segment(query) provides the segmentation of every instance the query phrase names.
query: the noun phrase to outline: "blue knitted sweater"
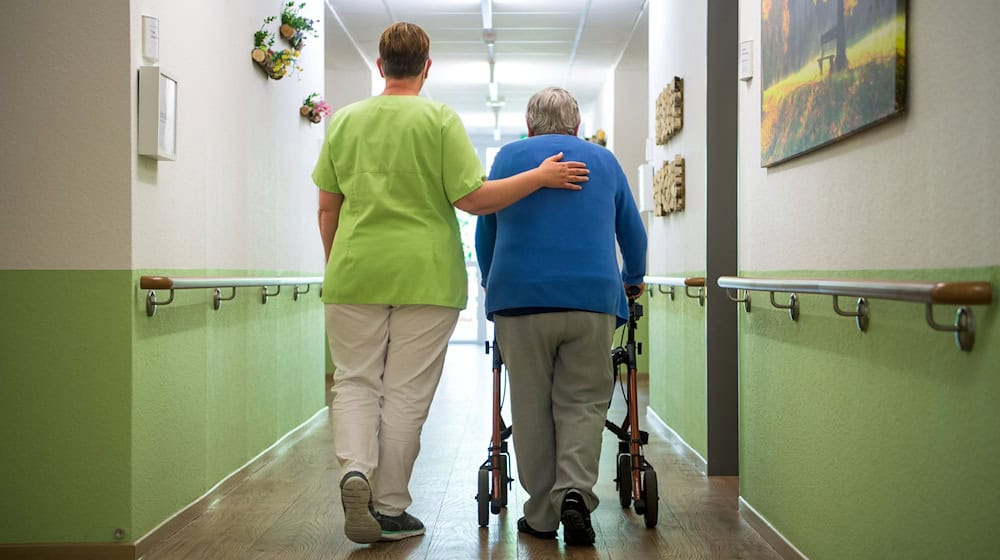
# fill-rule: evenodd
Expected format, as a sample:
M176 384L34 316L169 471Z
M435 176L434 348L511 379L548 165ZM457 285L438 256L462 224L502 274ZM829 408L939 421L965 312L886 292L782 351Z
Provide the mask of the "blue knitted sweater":
M581 191L541 189L503 210L479 218L476 234L476 251L486 293L486 313L491 321L495 312L528 308L561 308L617 315L619 326L628 320L628 307L623 284L637 285L641 283L646 269L646 235L625 175L613 154L601 146L570 135L551 134L530 137L504 146L494 160L490 179L502 179L538 166L547 157L563 151L563 161L583 161L591 172ZM616 250L616 240L624 262L620 271Z

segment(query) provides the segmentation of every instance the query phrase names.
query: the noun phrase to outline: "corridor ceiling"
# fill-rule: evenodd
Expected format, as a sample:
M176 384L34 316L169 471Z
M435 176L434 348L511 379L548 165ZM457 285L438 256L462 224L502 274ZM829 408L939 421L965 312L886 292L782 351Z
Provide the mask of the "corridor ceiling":
M524 110L530 95L547 86L563 86L576 96L585 114L592 107L608 77L618 63L629 64L632 50L639 50L645 58L645 13L648 0L325 0L327 68L357 70L366 66L374 70L381 30L396 20L419 24L431 36L431 70L423 94L458 110L471 136L493 136L496 123L505 139L525 133ZM641 49L626 49L635 35L642 42ZM490 87L492 55L495 93ZM492 15L492 34L483 27L489 24ZM357 62L359 54L365 62Z

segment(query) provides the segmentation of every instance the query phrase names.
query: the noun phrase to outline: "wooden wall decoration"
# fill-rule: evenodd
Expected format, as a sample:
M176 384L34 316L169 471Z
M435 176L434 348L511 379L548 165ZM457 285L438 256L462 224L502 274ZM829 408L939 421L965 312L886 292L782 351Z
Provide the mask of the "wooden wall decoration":
M664 145L683 128L683 79L675 76L667 85L659 95L656 102L656 145Z
M653 207L655 216L664 216L670 213L683 211L685 207L685 165L684 158L678 154L673 161L665 161L654 177L653 184Z

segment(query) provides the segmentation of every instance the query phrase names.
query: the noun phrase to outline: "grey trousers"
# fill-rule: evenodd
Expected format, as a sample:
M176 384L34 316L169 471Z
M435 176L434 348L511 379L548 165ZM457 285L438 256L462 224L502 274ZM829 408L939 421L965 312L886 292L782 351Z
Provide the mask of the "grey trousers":
M613 389L612 361L610 355L616 320L613 315L578 311L568 311L517 316L494 316L497 338L509 374L514 447L519 481L529 496L523 507L526 520L531 527L540 531L556 531L560 522L560 509L565 492L570 489L578 489L592 511L600 501L592 490L597 481L603 431L608 405Z

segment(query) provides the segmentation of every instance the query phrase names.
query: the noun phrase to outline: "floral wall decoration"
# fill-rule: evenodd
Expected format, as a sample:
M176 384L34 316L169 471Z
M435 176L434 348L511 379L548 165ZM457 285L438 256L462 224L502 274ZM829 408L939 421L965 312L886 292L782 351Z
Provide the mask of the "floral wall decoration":
M251 58L265 73L271 79L279 80L291 72L303 69L296 63L307 36L318 37L318 32L314 26L319 21L302 17L299 11L306 6L304 2L297 4L288 1L284 6L280 15L281 24L278 32L283 39L289 43L290 48L275 50L274 46L276 39L275 33L266 29L268 25L278 20L280 16L270 16L265 19L263 24L254 34L254 47L251 52Z
M602 129L598 129L592 137L585 138L590 142L603 146L607 146L607 137L606 132Z
M319 21L303 17L300 13L301 9L307 5L303 2L297 5L290 0L284 7L281 13L281 25L279 28L280 35L289 42L293 49L300 51L304 44L306 36L318 37L318 31L313 27Z
M328 103L317 93L312 93L304 100L299 112L303 117L307 118L313 123L318 123L331 114L332 110Z

